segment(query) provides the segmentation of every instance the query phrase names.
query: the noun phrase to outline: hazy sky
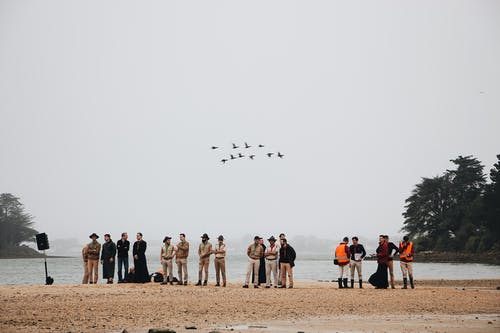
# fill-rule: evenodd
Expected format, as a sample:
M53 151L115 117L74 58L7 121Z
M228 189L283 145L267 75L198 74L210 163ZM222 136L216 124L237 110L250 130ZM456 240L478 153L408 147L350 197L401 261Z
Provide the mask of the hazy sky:
M449 160L460 155L474 155L484 163L488 173L500 150L500 1L188 1L0 1L0 191L18 196L35 219L37 230L49 233L49 239L72 237L85 240L92 231L100 234L142 231L146 240L184 232L197 241L202 233L235 237L245 234L302 234L334 239L357 233L375 238L380 232L396 234L403 224L404 201L421 178L436 176L452 166ZM232 152L231 143L266 144L253 161L245 158L222 164L218 161ZM280 150L286 158L267 158L263 153ZM222 147L212 152L210 145Z

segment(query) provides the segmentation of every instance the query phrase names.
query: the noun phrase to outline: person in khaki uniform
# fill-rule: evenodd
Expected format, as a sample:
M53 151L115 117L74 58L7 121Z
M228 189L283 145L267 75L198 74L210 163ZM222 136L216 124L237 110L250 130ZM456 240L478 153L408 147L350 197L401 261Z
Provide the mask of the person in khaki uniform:
M253 270L254 276L254 288L258 288L258 280L260 263L260 259L263 255L263 248L260 244L261 237L255 235L254 239L254 243L250 244L247 250L247 255L249 259L244 287L242 288L248 288L250 277Z
M222 275L222 282L223 282L222 286L226 288L226 275L225 264L226 248L224 242L223 244L224 238L221 234L219 237L218 235L218 243L215 247L215 248L212 252L215 256L214 262L216 274L216 286L220 286L220 275Z
M199 246L198 250L199 258L199 266L198 275L199 279L196 286L202 286L202 274L205 270L205 278L203 282L203 286L207 286L208 277L208 273L210 260L210 256L212 253L212 243L208 242L209 238L205 232L201 237L202 241Z
M160 259L160 263L162 264L164 273L163 278L163 282L160 284L165 284L169 283L173 286L173 267L174 247L171 243L171 237L166 236L163 241L164 244L161 249Z
M177 245L176 254L176 262L178 269L178 281L179 279L178 285L183 285L181 284L187 285L188 281L188 277L187 260L189 253L189 242L186 241L185 238L186 237L184 233L180 233L180 241ZM184 270L184 281L182 278L182 273Z
M97 283L98 279L98 272L101 244L96 240L100 237L94 233L89 236L92 240L87 246L86 249L88 263L89 283L93 284Z
M82 257L83 263L84 275L82 280L82 284L88 284L89 278L88 263L87 246L84 246L82 250Z

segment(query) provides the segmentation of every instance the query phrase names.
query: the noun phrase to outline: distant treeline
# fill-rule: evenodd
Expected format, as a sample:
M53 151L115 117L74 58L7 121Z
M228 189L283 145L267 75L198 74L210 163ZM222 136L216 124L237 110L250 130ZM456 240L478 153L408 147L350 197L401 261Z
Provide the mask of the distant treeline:
M450 161L455 165L454 169L445 171L442 175L431 178L423 178L421 182L415 186L411 196L406 201L406 210L403 214L405 219L402 231L407 232L415 244L418 251L461 252L480 254L490 253L500 253L500 155L497 155L497 162L490 171L489 178L482 172L484 168L480 161L472 156L461 156Z

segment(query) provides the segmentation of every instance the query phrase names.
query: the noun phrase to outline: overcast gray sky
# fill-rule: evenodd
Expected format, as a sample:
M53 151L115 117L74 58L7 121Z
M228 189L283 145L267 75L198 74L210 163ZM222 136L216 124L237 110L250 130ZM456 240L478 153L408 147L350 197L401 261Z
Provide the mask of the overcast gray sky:
M302 234L334 239L357 233L375 238L380 232L395 234L403 224L404 201L421 178L435 176L452 167L448 159L471 154L482 160L488 172L500 151L500 1L222 1L0 1L0 192L9 192L19 197L35 219L37 230L49 233L49 239L71 237L86 240L90 232L120 234L142 231L146 240L185 232L192 240L204 233L237 237L246 234ZM254 160L239 159L223 165L218 161L232 152L231 143L265 144ZM265 152L278 150L286 155L283 159L264 157ZM222 147L213 152L210 145Z

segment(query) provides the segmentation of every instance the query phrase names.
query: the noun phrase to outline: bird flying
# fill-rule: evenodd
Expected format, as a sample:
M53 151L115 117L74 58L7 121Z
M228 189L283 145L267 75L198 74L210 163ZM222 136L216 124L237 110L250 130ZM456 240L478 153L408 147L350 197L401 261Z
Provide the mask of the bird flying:
M232 145L233 147L231 148L236 149L240 147L238 146L234 143L232 143Z
M249 155L249 158L253 160L255 156L256 155Z
M223 164L224 164L229 160L226 159L222 159L221 162Z
M214 150L219 148L220 147L214 146L212 146L211 149Z
M258 147L261 148L266 147L264 145L260 144L259 143Z
M266 156L271 157L274 153L273 152L270 152L266 154L268 155Z
M252 146L248 145L245 141L244 145L245 143L245 147L243 147L247 149L251 147Z
M278 152L277 156L280 158L283 158L285 156L279 152Z

